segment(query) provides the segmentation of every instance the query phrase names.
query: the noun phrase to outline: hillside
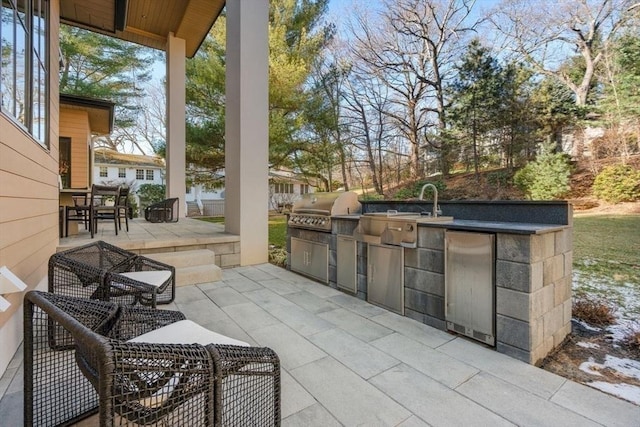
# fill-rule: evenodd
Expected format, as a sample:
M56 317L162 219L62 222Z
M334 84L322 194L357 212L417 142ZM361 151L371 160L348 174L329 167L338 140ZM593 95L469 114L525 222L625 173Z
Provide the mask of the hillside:
M512 175L505 169L494 169L480 172L477 178L473 172L453 174L445 180L446 188L439 195L441 200L522 200L526 198L524 194L512 184ZM640 213L640 202L612 205L594 198L590 192L597 173L596 170L601 170L604 166L615 163L616 161L608 159L595 163L591 161L583 161L574 163L574 171L571 177L570 190L564 198L572 202L575 211L582 213ZM393 199L396 193L403 188L414 184L408 182L405 186L388 190L388 197ZM640 155L636 155L629 160L630 164L640 169Z

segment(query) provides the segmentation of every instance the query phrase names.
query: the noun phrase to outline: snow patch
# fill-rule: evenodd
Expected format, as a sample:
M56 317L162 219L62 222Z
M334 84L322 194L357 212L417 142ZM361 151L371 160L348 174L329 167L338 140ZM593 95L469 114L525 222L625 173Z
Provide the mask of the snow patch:
M581 341L582 342L577 342L576 345L583 348L593 349L597 349L601 347L596 343L593 343Z
M617 323L608 327L607 328L607 332L611 333L612 337L615 342L622 342L625 338L631 334L640 332L640 323L636 320L627 319L620 316L618 316Z
M572 319L572 320L577 323L586 330L597 332L601 331L601 328L593 326L579 319L575 318Z
M597 363L592 356L587 361L580 364L579 369L584 372L593 375L602 376L601 371L607 368L616 372L619 376L623 376L640 380L640 361L624 358L620 358L610 355L606 355L604 363Z
M610 355L606 355L604 365L602 366L612 369L621 374L627 377L634 378L640 380L640 361L624 358L620 358Z
M602 376L602 374L598 371L600 370L605 366L603 365L595 362L593 358L590 357L588 361L581 363L579 367L580 370L588 374L598 376Z
M598 381L588 383L588 385L592 387L627 400L639 405L640 405L640 387L628 384L615 384L606 382Z

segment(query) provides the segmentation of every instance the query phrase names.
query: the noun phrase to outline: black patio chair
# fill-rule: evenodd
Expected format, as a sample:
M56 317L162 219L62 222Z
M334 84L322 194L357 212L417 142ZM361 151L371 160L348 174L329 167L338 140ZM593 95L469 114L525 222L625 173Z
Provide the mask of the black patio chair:
M120 192L119 186L114 186L98 185L94 184L91 191L90 214L91 234L91 238L94 238L94 236L97 231L97 224L99 220L109 220L113 221L115 229L115 234L118 235L118 209L117 202Z
M278 356L270 349L250 346L204 329L185 318L180 312L137 307L119 306L115 303L75 298L31 290L24 297L24 418L26 426L69 425L97 413L100 426L126 425L207 426L279 426L281 417L280 366ZM203 329L202 335L179 336L172 344L170 330L189 331ZM212 341L206 344L207 332L211 334ZM219 339L228 344L212 344Z
M102 241L98 241L56 253L50 257L48 265L48 292L82 298L110 301L130 305L141 304L154 307L158 304L169 304L175 299L175 267L120 248Z
M88 202L88 194L85 192L79 192L77 193L72 193L71 197L73 202L73 206L65 206L65 237L68 237L69 233L69 222L83 222L85 230L88 230L90 221L90 211L91 207Z
M129 232L128 222L130 215L129 193L130 189L126 186L120 186L119 193L116 202L116 212L118 224L118 228L121 230L122 219L124 219L126 227L126 231Z
M166 222L177 222L179 214L179 198L170 198L151 205L145 208L144 215L145 213L145 220L153 223Z

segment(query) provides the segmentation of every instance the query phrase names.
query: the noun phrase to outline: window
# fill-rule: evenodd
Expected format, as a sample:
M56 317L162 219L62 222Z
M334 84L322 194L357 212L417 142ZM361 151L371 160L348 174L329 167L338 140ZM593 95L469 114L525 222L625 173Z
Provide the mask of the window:
M136 169L136 179L139 180L144 180L145 176L144 174L144 170L142 169Z
M154 179L154 170L150 169L148 170L146 170L146 180L151 181L155 180Z
M126 178L126 169L124 168L118 168L118 177L121 178Z
M71 188L71 138L65 137L59 137L59 173L63 188Z
M300 187L300 194L305 194L309 193L309 185L307 184L301 184Z
M47 43L48 3L44 0L2 0L0 34L2 57L0 68L0 103L1 111L23 127L42 145L48 148L48 54Z
M277 183L275 184L274 185L275 189L275 193L280 194L288 194L293 193L293 184L285 183Z
M99 176L102 177L108 177L108 171L107 167L101 166L99 169Z

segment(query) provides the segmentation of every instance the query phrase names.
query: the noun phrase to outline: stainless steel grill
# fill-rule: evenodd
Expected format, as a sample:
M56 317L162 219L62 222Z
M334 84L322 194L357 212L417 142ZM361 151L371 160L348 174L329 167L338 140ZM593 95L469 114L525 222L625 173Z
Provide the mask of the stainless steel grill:
M309 193L304 195L298 201L294 202L288 222L290 227L311 229L321 231L331 231L331 216L340 215L357 214L361 212L361 204L359 203L357 194L353 192L333 192L329 193Z

